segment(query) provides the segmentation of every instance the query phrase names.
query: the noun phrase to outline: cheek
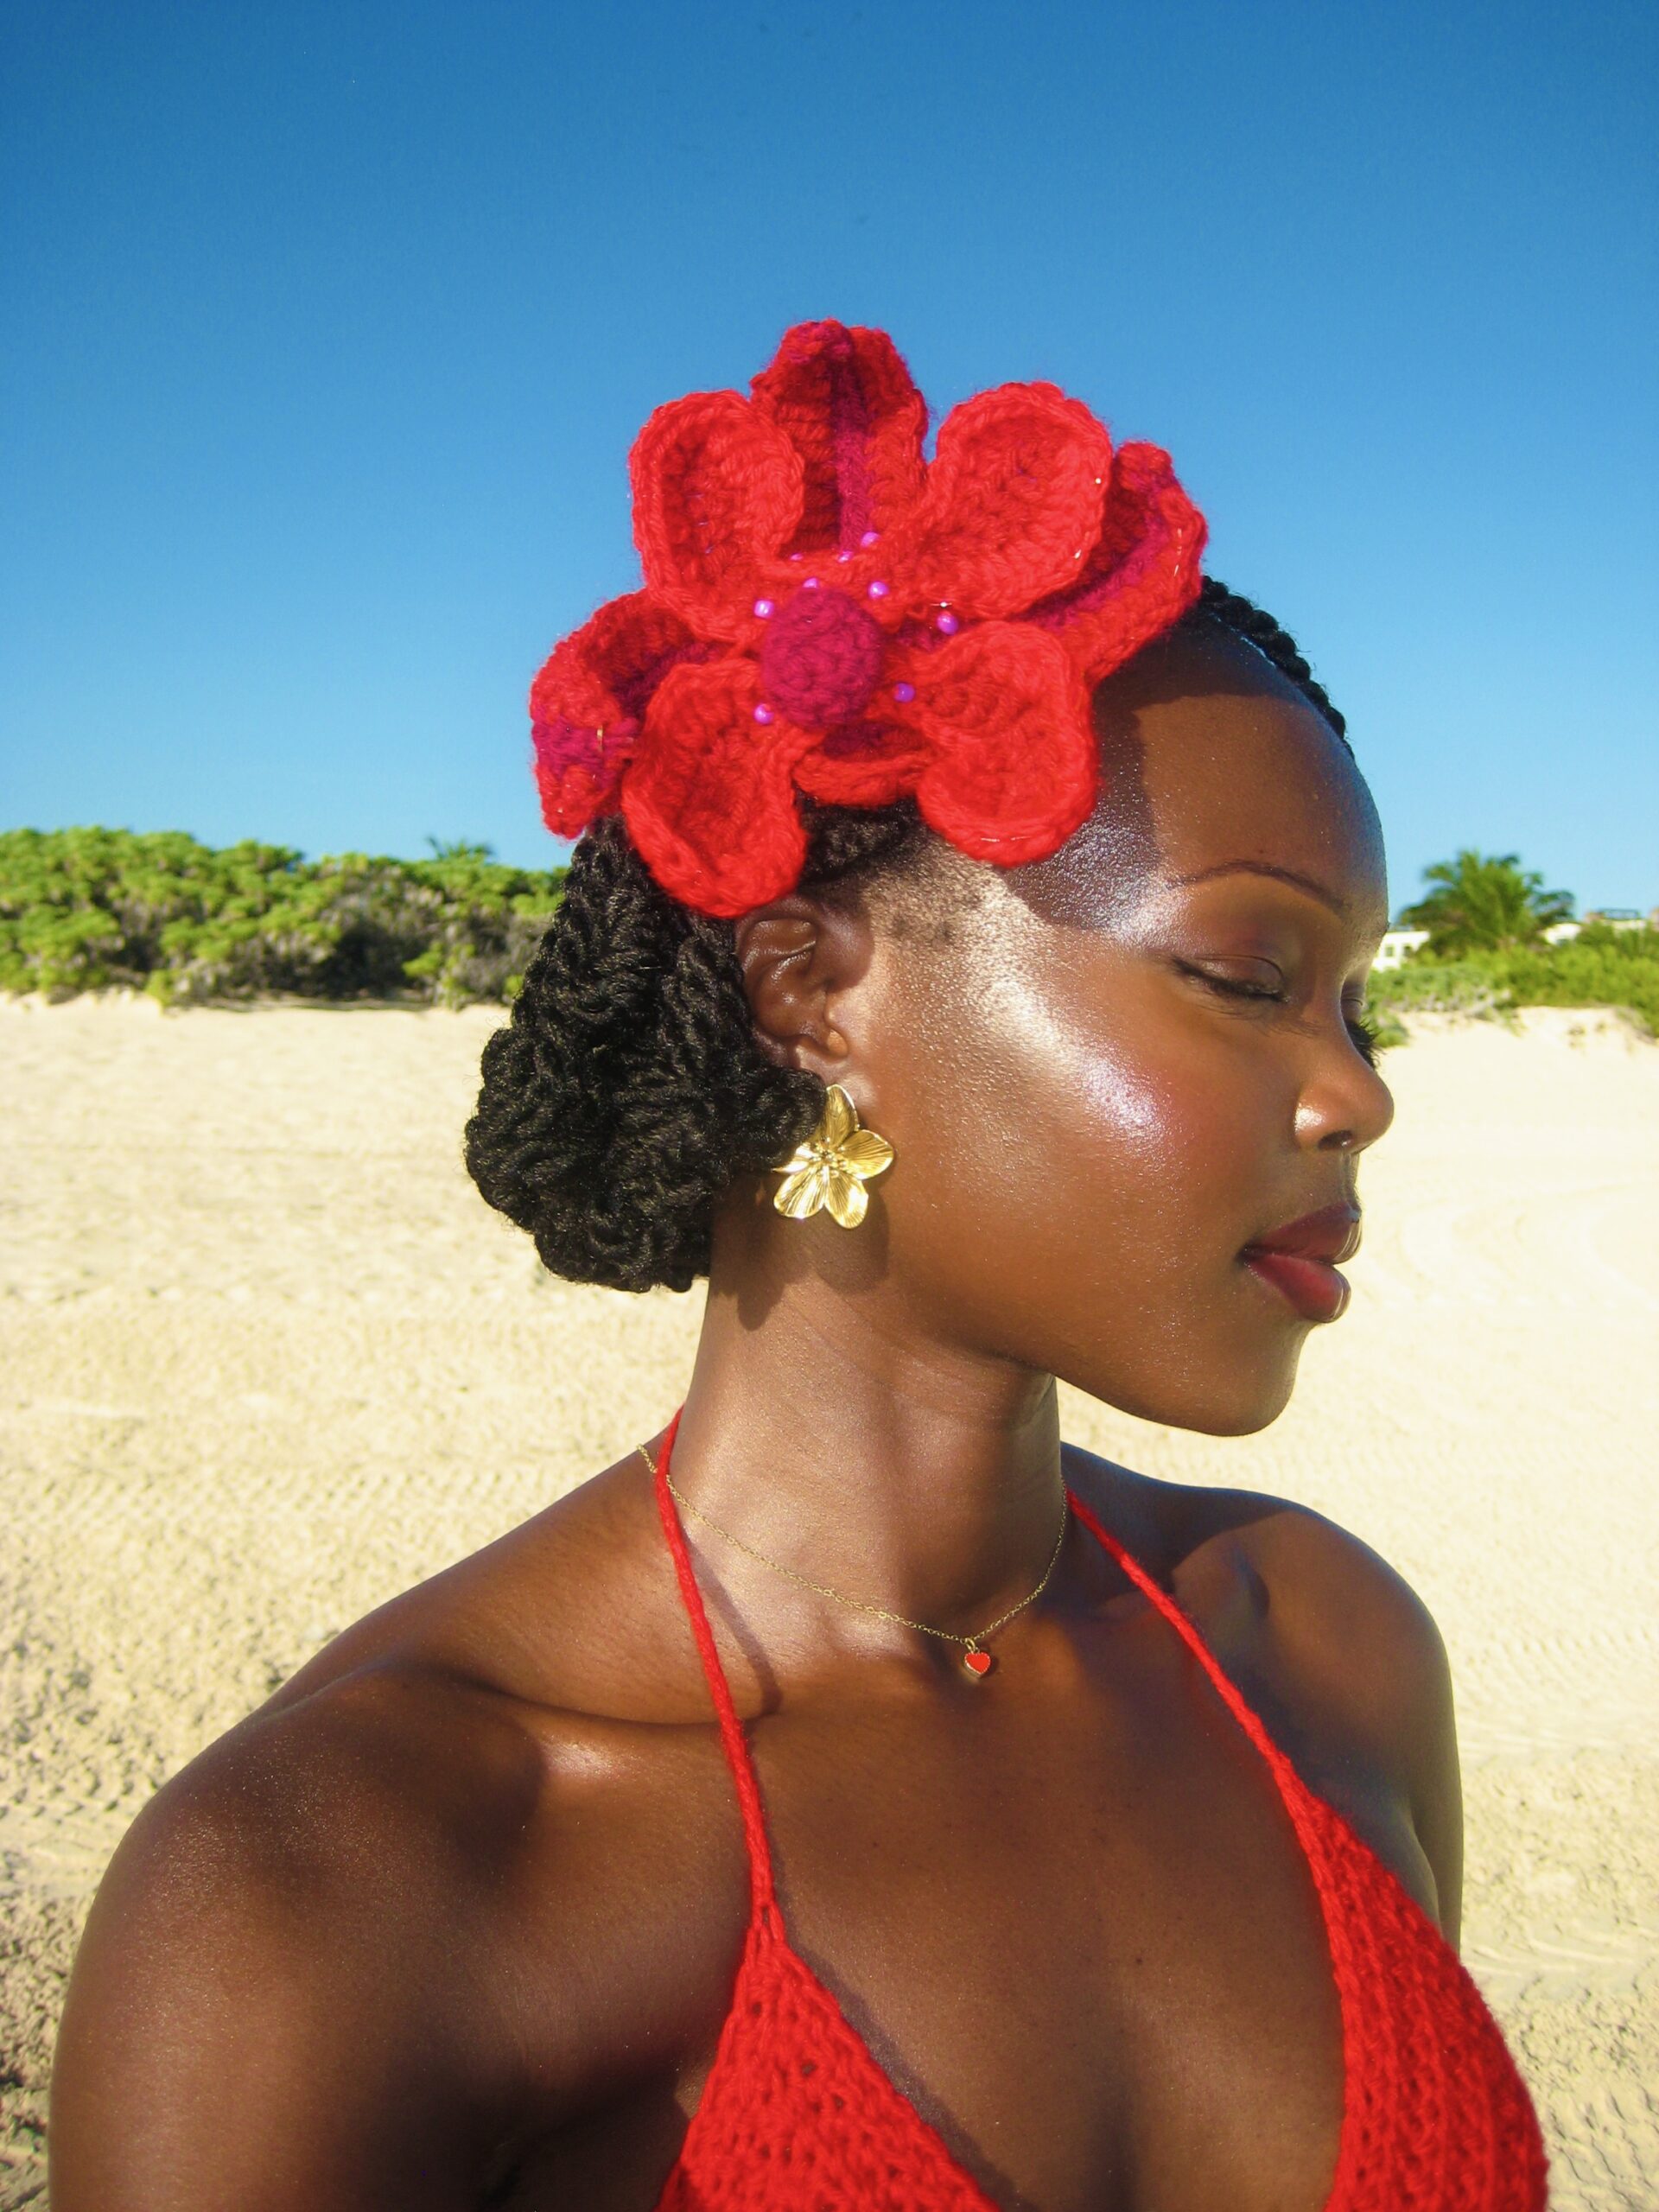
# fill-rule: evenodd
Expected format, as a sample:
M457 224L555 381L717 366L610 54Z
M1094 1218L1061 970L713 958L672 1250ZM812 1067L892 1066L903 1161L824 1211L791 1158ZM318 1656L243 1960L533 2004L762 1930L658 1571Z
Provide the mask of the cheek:
M1079 1036L1075 1055L1040 1079L1045 1118L1055 1133L1049 1148L1056 1170L1044 1204L1031 1217L1039 1242L1033 1269L1056 1284L1071 1311L1090 1311L1132 1366L1195 1353L1232 1293L1237 1250L1260 1217L1265 1134L1229 1059L1166 1020L1140 1020L1132 994L1119 999L1111 1035Z
M967 1341L1064 1379L1146 1420L1228 1434L1255 1429L1276 1415L1289 1392L1300 1332L1282 1326L1238 1267L1238 1249L1261 1226L1293 1109L1261 1057L1172 994L1166 978L1096 944L1058 971L1052 950L1039 967L1007 956L958 964L957 988L934 989L920 969L900 989L886 1052L899 1160L891 1192L893 1255L922 1310Z
M1249 1122L1236 1089L1209 1055L1168 1027L1136 1019L1138 1010L1128 998L1120 999L1111 1033L1078 1038L1078 1048L1051 1088L1054 1111L1068 1122L1077 1162L1110 1174L1116 1202L1164 1213L1197 1205L1213 1220L1216 1190L1235 1186L1254 1154Z
M907 1027L914 1049L907 1088L922 1124L918 1146L930 1160L943 1160L946 1146L969 1168L964 1184L982 1233L989 1229L1000 1260L1022 1257L1030 1271L1060 1268L1068 1291L1189 1272L1205 1254L1230 1257L1253 1222L1252 1186L1259 1184L1263 1143L1230 1058L1129 960L1092 948L1056 976L1050 941L1039 975L1001 947L1000 958L964 964L972 989L956 1021L929 1020L920 1008ZM951 1208L951 1178L929 1175L928 1211Z

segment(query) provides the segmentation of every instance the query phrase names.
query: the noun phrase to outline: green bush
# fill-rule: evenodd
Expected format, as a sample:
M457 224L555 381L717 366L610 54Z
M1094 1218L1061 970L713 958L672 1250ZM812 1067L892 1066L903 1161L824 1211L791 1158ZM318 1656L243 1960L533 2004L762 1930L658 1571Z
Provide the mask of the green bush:
M180 832L148 835L85 827L50 833L23 830L0 833L0 989L64 996L112 986L146 989L167 1003L188 1004L286 994L334 1000L391 997L448 1006L510 999L560 897L565 870L524 871L495 863L486 846L435 843L432 858L416 861L348 855L308 861L292 849L250 842L215 850ZM1620 931L1591 924L1570 942L1439 957L1426 949L1397 969L1373 974L1369 1002L1388 1042L1403 1037L1399 1017L1422 1009L1499 1015L1522 1005L1622 1007L1659 1033L1659 930Z
M336 1000L388 996L449 1006L510 998L560 896L564 870L524 871L496 864L485 846L435 844L431 860L413 861L348 855L308 861L292 849L250 842L215 850L180 832L150 835L86 827L57 832L0 832L0 990L42 992L54 998L112 986L144 989L168 1003L190 1004L277 994Z
M1438 958L1426 947L1395 969L1374 972L1368 1003L1383 1021L1415 1011L1445 1011L1500 1015L1523 1006L1609 1007L1626 1011L1650 1033L1659 1033L1659 929L1616 931L1605 925L1589 924L1574 938L1558 945L1534 945L1452 958Z

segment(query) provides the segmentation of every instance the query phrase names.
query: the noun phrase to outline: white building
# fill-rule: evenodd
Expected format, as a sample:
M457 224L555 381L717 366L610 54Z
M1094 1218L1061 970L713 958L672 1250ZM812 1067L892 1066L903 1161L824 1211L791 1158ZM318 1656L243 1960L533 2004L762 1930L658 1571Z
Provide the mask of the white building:
M1606 925L1617 931L1640 931L1653 925L1652 918L1643 916L1637 909L1614 909L1592 910L1584 916L1585 922L1594 922Z
M1592 923L1608 927L1618 932L1642 931L1659 925L1656 921L1659 910L1646 917L1635 909L1588 910L1580 919L1561 922L1552 925L1542 933L1546 941L1553 944L1563 943L1576 938L1583 927Z
M1383 935L1374 965L1376 969L1389 969L1401 966L1408 956L1428 942L1429 932L1424 929L1391 928Z

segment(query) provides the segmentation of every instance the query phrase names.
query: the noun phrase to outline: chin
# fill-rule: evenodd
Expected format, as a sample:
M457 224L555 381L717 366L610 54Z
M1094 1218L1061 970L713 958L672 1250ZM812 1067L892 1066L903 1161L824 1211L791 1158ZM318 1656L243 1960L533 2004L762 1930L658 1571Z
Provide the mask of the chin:
M1123 1412L1157 1426L1218 1436L1244 1436L1264 1431L1283 1413L1294 1390L1300 1351L1300 1342L1287 1358L1243 1371L1188 1374L1145 1388L1125 1389L1123 1376L1065 1377L1086 1392Z
M1197 1433L1224 1437L1253 1435L1270 1427L1284 1410L1292 1394L1288 1387L1268 1399L1241 1406L1219 1407L1185 1417L1171 1414L1163 1417L1163 1426L1181 1427Z

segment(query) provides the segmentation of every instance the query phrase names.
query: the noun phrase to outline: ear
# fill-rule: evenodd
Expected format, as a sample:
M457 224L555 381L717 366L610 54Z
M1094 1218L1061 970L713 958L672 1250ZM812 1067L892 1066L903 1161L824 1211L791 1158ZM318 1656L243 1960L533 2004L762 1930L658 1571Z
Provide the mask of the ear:
M797 893L751 911L734 923L734 945L752 1013L757 1045L776 1065L816 1073L827 1083L845 1077L851 1048L847 1029L847 993L869 966L871 946L869 928L862 915Z

